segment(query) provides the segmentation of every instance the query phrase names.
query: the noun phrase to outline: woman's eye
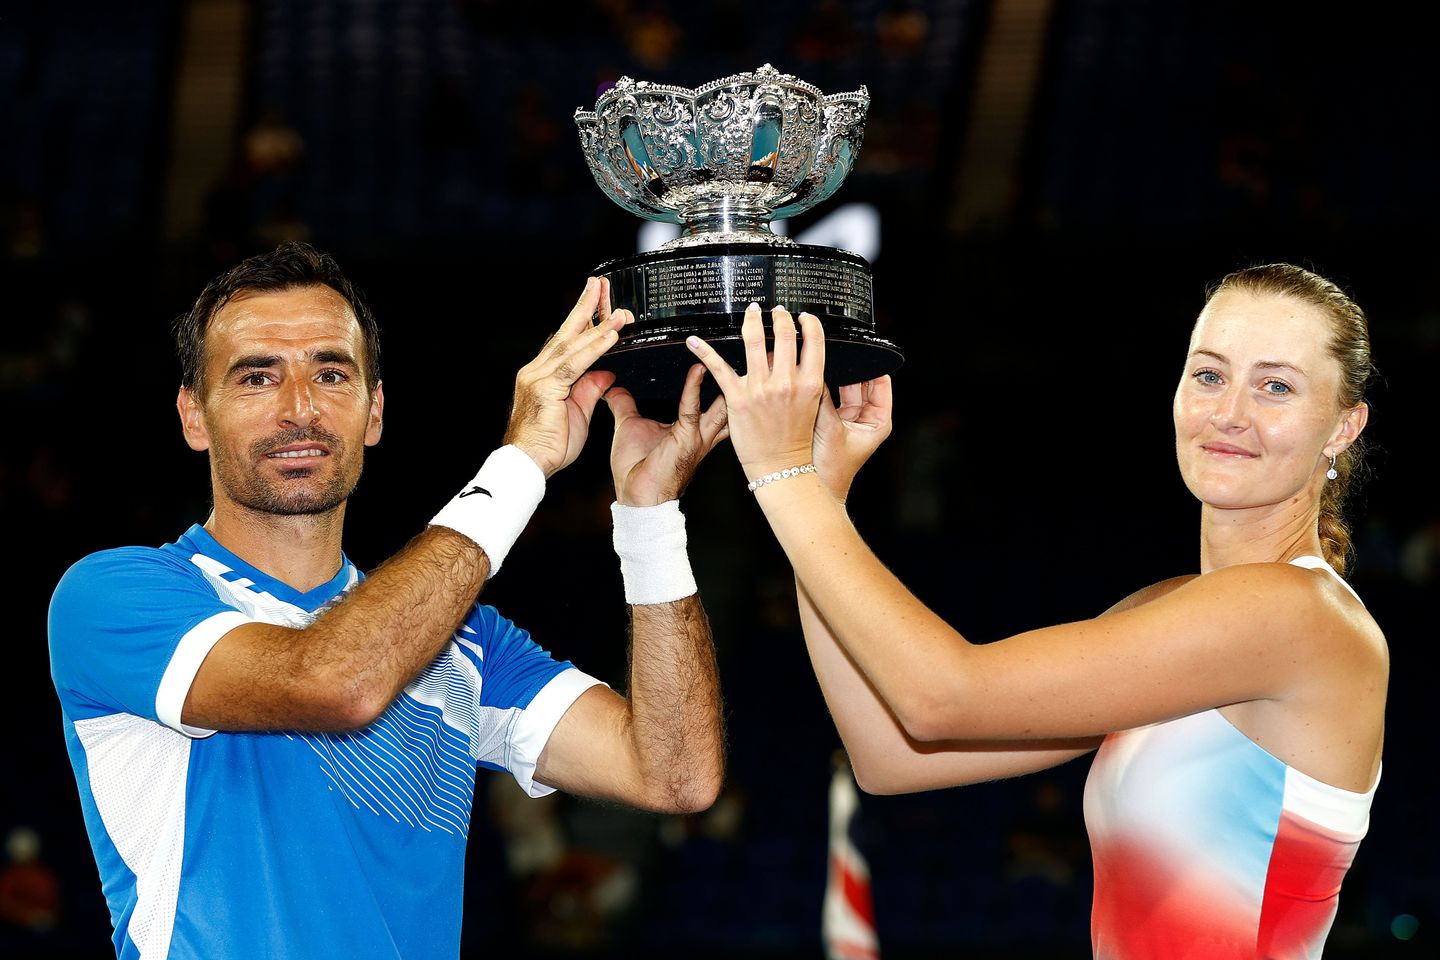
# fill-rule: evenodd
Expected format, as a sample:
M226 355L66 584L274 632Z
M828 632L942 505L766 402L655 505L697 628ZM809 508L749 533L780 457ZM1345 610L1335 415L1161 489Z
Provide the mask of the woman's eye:
M1193 375L1197 382L1207 385L1217 385L1222 382L1220 376L1217 371L1210 370L1200 370Z
M1267 392L1277 395L1282 395L1287 394L1292 391L1289 385L1281 381L1272 380L1264 383L1262 389Z

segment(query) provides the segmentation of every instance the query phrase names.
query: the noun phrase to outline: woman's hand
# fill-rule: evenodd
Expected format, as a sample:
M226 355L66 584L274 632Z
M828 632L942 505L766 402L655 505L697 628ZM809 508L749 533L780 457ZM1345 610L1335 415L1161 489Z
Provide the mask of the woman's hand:
M840 407L834 406L827 392L820 402L814 437L814 460L819 476L833 497L843 502L847 497L854 476L890 433L892 428L892 403L891 378L887 375L874 380L840 387Z
M686 344L711 373L725 396L731 439L747 477L753 480L771 472L812 463L817 414L825 391L823 379L825 346L822 326L817 317L805 312L799 317L804 349L797 349L797 327L788 310L778 306L772 309L773 356L767 356L760 306L752 303L746 312L742 327L747 367L746 376L739 376L717 352L697 336L689 338Z

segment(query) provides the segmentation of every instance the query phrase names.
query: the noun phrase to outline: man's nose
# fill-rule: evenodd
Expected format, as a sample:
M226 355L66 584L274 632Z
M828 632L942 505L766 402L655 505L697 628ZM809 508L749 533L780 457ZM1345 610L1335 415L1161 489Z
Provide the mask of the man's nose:
M309 381L302 377L292 378L284 393L284 400L280 413L280 418L283 423L300 427L309 427L319 418L319 412L316 408Z

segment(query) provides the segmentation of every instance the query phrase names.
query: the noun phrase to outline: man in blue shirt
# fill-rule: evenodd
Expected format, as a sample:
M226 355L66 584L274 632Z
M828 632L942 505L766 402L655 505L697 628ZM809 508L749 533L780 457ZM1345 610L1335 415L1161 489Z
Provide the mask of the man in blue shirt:
M676 424L645 421L609 373L586 372L631 317L608 307L608 288L595 278L539 356L518 373L506 443L413 541L366 578L340 550L347 500L359 477L364 448L380 440L384 403L375 318L333 260L302 243L245 261L211 283L175 329L183 367L177 407L188 445L209 452L214 511L170 545L106 550L76 563L57 586L49 614L52 673L63 711L65 735L121 957L457 957L463 862L476 767L508 770L531 796L559 789L663 811L696 811L712 803L724 774L719 697L709 628L689 568L677 499L699 461L726 433L723 400L700 412L700 368L691 371ZM615 542L633 618L628 699L549 655L522 630L475 599L537 507L547 478L576 459L601 396L614 412Z

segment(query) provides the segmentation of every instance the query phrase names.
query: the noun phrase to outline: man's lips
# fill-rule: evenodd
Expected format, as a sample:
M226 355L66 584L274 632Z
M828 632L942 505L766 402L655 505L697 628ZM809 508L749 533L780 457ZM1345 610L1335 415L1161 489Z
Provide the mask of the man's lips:
M309 458L325 457L329 455L329 451L319 444L309 443L303 443L282 447L267 453L266 457L272 459L288 459L299 460Z

